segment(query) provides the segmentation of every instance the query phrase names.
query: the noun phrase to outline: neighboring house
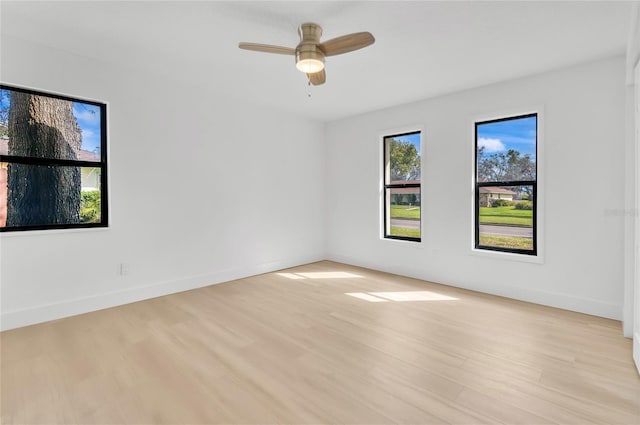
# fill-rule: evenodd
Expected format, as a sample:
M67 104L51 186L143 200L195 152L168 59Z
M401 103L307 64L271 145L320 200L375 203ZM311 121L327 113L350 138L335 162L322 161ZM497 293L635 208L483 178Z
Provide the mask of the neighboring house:
M491 207L491 201L495 199L502 199L512 201L514 197L517 193L504 188L496 187L479 187L479 202L481 207Z
M6 227L7 211L8 188L7 173L7 164L3 162L0 162L0 227ZM8 155L8 139L4 138L0 138L0 155Z
M7 163L0 162L0 227L6 226L7 210L8 183L7 178ZM83 167L81 170L81 191L95 191L100 190L100 179L99 168L93 168ZM78 160L99 162L100 157L92 152L81 150L78 153ZM9 140L6 138L0 138L0 155L8 155L8 144Z
M391 195L390 199L392 204L399 205L410 205L421 206L421 195L419 187L409 187L407 188L395 188L391 189ZM395 180L390 183L395 184L409 184L420 183L420 181L414 180L409 180L395 181Z

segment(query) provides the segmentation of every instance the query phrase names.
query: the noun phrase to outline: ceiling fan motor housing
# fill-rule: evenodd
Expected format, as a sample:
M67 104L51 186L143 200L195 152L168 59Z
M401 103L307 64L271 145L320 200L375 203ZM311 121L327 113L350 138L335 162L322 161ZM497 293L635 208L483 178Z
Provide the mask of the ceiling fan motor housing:
M325 59L325 55L318 47L322 33L322 29L319 25L312 23L304 23L299 27L298 32L301 39L295 50L296 65L301 71L309 73L318 72L322 70Z

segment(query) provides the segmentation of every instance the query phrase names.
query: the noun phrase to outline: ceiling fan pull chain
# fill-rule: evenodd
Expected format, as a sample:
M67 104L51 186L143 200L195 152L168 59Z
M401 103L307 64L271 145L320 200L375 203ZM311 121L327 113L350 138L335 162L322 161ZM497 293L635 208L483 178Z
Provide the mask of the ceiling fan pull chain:
M308 98L311 98L312 94L311 92L311 88L312 86L311 81L309 77L307 77L308 79L308 85L309 89L308 94Z

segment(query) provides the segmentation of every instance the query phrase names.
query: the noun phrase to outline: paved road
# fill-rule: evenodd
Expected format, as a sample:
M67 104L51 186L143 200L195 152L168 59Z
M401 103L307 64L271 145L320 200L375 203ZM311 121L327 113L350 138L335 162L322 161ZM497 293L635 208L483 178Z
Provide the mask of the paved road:
M533 231L532 227L519 227L511 226L489 225L480 225L480 234L486 234L500 236L512 236L532 238L533 236Z
M392 228L393 227L400 227L405 228L416 229L420 228L420 220L414 220L396 219L392 219L390 220Z
M480 225L480 233L499 236L509 236L526 237L531 238L533 235L533 229L529 227L502 226L498 225ZM391 226L414 229L420 228L420 220L391 219Z

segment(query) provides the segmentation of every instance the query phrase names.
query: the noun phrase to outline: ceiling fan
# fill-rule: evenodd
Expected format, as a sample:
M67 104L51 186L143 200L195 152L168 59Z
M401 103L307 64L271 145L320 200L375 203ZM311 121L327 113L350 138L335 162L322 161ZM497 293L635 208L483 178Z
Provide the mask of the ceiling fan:
M337 55L367 47L376 41L370 32L359 32L338 37L321 43L322 28L316 23L303 23L298 29L301 42L294 48L253 43L239 42L239 48L247 50L295 56L297 69L307 74L310 83L314 85L320 85L326 82L326 74L324 68L325 57Z

